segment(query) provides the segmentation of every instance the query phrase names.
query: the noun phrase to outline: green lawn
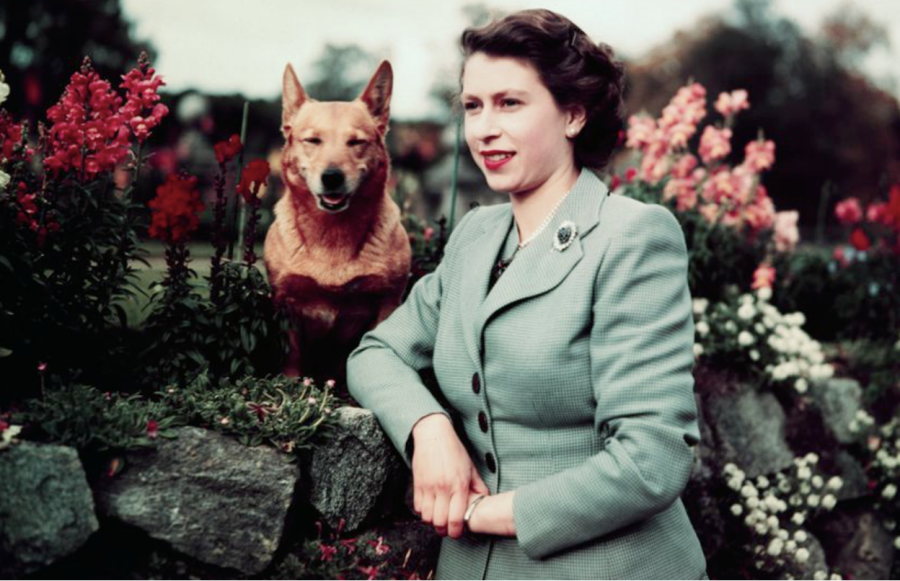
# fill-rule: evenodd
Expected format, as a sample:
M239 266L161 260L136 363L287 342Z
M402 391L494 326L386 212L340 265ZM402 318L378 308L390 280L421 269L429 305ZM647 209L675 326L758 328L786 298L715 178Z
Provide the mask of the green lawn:
M150 264L149 268L139 262L134 262L133 266L137 269L138 283L139 287L147 296L139 294L135 297L121 301L128 318L128 324L130 328L137 328L142 325L150 312L146 307L150 301L153 287L161 282L164 278L166 269L165 254L165 245L157 241L144 241L141 246L148 252L147 260ZM208 288L206 278L210 270L210 259L214 253L212 245L206 242L189 244L190 259L189 266L197 274L193 284L201 296L208 297ZM256 254L260 258L255 265L265 276L266 272L262 259L263 246L261 242L256 247ZM235 255L239 254L236 249Z

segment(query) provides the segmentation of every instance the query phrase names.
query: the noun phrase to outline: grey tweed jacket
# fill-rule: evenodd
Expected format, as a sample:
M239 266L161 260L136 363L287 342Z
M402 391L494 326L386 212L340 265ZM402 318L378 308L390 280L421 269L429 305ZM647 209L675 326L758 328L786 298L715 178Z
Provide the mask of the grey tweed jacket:
M453 418L478 470L492 494L514 490L513 511L517 538L467 533L460 539L443 538L436 574L439 579L705 579L705 557L680 497L689 479L699 433L692 375L694 330L687 276L688 259L683 232L669 210L610 193L603 182L584 169L549 227L520 252L488 294L489 275L513 220L509 202L468 211L451 235L438 269L415 283L407 300L376 328L366 333L347 361L349 393L373 413L409 465L411 427L422 417L438 411ZM559 224L568 220L578 225L575 240L562 251L553 247ZM417 371L432 365L442 393L437 398L424 385Z

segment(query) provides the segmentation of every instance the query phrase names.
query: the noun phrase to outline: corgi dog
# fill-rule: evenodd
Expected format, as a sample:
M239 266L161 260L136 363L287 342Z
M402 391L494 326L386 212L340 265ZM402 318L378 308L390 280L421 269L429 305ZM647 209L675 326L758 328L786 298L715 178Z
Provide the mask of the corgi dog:
M386 189L391 164L385 144L394 74L388 61L382 62L359 97L349 102L319 102L307 96L290 63L286 67L283 78L282 132L285 140L282 151L282 178L286 189L274 208L275 219L265 238L264 259L275 300L290 317L290 350L283 370L286 375L333 379L344 389L346 359L363 334L386 318L401 303L410 274L411 250L408 235L401 222L401 211Z

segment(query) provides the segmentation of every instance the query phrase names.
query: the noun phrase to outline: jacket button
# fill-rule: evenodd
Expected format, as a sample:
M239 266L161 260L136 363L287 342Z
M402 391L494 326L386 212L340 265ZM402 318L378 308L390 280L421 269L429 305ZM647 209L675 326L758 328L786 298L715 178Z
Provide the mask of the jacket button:
M478 420L480 428L484 433L488 432L488 420L486 414L481 410L478 415Z
M495 473L497 468L493 454L490 452L486 452L485 459L487 467L490 472Z
M479 376L476 372L472 377L472 388L475 394L479 394L480 392L480 380Z

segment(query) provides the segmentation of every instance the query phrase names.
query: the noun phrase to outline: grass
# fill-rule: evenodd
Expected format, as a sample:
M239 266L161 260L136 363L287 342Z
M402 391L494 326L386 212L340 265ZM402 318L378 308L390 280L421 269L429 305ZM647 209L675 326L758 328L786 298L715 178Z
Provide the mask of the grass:
M138 288L144 292L140 292L134 297L128 297L118 302L124 309L127 316L129 328L136 329L143 325L151 310L149 307L155 286L161 283L166 274L165 247L163 243L151 240L143 242L141 246L147 253L147 260L149 267L140 262L132 262L136 270ZM197 292L206 299L209 294L207 280L210 270L210 260L214 252L212 245L206 242L198 242L189 245L190 257L189 266L197 274L192 283ZM265 275L266 271L263 263L261 259L254 265ZM256 248L256 255L262 257L263 246L261 242Z

